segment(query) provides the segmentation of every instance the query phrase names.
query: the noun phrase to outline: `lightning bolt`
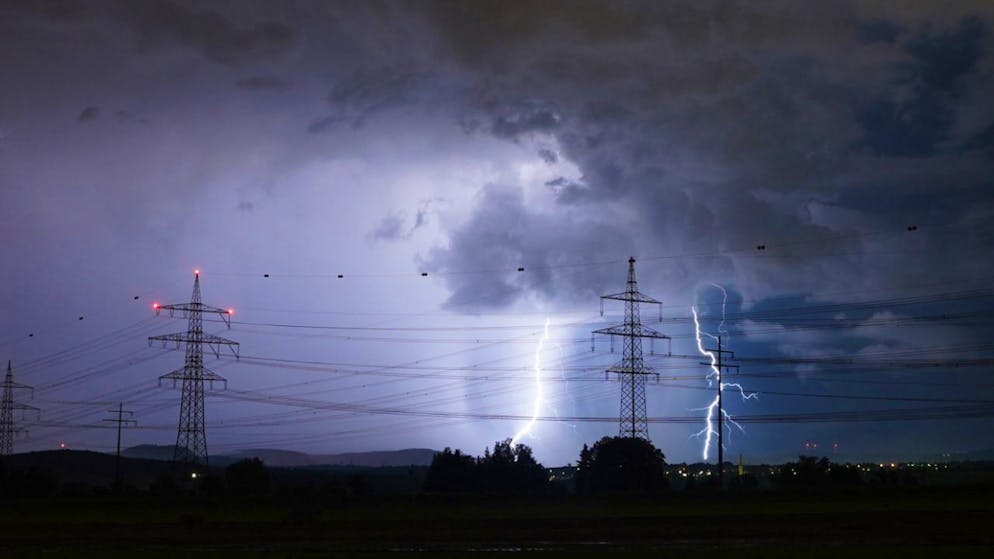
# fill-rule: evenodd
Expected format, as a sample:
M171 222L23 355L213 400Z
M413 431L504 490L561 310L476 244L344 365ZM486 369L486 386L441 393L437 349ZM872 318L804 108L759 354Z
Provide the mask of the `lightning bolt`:
M706 336L717 342L717 336L701 330L696 306L691 307L695 331L695 336L698 352L709 358L709 371L706 377L709 388L714 381L718 383L719 392L723 392L726 387L737 389L743 400L758 399L758 393L746 393L740 384L721 382L722 373L717 366L717 356L703 347L702 336ZM719 402L719 395L715 395L709 405L702 409L706 411L704 428L693 436L700 438L704 437L702 456L704 461L708 460L713 437L717 437L718 433L714 425L716 412ZM727 300L727 293L724 288L716 284L711 284L723 292L722 313L722 319L718 327L718 332L722 334L725 320L725 311ZM742 426L733 419L723 408L721 412L725 421L744 432Z
M536 390L532 417L528 423L514 435L511 441L512 447L518 443L524 436L531 433L531 430L539 417L543 400L542 365L541 358L545 343L548 339L549 335L550 318L546 318L543 334L539 341L536 351L534 362L535 382Z
M721 307L721 315L722 317L717 330L719 334L725 333L724 328L723 330L726 317L727 295L727 291L720 285L715 283L711 283L712 286L720 290L723 295L723 299Z

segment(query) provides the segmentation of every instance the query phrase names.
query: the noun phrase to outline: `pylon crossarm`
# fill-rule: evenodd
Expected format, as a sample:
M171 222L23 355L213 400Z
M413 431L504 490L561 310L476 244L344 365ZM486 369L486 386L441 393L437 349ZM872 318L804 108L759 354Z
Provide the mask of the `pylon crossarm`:
M36 407L23 404L18 404L16 403L12 405L11 410L20 410L20 420L24 421L28 420L28 414L32 414L34 415L33 419L36 423L40 421L40 409Z
M625 301L630 301L653 304L660 304L662 302L640 292L625 292L601 296L600 299L607 299Z
M222 381L226 382L225 378L206 368L202 368L202 374L189 373L185 367L159 377L160 380L187 381L197 381L201 380L206 382L217 381Z
M164 348L170 343L174 343L177 348L184 343L203 343L212 346L212 350L215 346L219 347L223 345L234 346L238 346L240 343L222 337L210 334L195 335L188 332L179 332L175 333L148 337L150 347L155 342L161 342Z
M214 390L214 382L219 382L223 384L222 390L227 390L227 379L221 378L216 379L204 379L208 382L210 390Z
M202 379L210 384L210 388L213 389L213 382L220 382L224 384L224 389L227 390L227 379L218 374L212 370L205 367L203 369Z
M239 343L220 338L221 342L210 340L205 340L205 342L214 354L216 358L220 358L221 348L222 345L227 346L235 358L239 360Z
M621 364L618 364L606 369L606 372L611 373L642 375L654 375L658 377L657 373L651 369L644 367L632 367Z
M175 334L152 336L148 338L148 343L151 348L154 342L161 342L162 347L166 348L169 343L175 343L176 348L179 348L180 344L185 341L181 337L184 334Z
M137 421L132 419L120 419L122 420L114 419L108 419L106 418L101 420L105 422L120 423L125 426L137 426Z
M646 326L639 324L629 325L631 324L622 324L592 331L595 334L613 335L624 336L633 336L645 338L664 339L670 340L671 337Z
M169 318L188 318L191 313L199 313L218 314L230 329L230 324L231 310L207 305L201 303L191 302L185 303L162 305L155 307L155 312L157 316L162 310L168 311Z
M29 390L33 392L34 387L27 385L11 381L11 382L2 384L4 387L8 386L12 389L25 389Z
M227 379L204 367L202 373L198 375L187 371L184 367L159 377L159 383L161 387L162 380L172 380L174 388L177 382L187 381L204 382L210 383L213 389L213 382L220 382L224 384L224 389L227 390Z
M606 299L642 303L653 304L657 305L658 313L658 321L662 323L662 305L660 301L636 291L637 292L626 292L608 295L600 297L600 315L604 316L604 300Z

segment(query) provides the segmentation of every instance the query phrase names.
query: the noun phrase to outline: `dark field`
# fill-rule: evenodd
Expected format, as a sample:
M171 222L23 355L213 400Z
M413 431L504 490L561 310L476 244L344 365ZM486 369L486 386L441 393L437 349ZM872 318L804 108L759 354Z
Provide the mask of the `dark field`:
M674 495L653 501L590 500L571 497L540 501L425 497L329 504L315 502L213 502L209 500L135 501L119 498L7 501L0 515L0 549L5 557L199 557L394 556L427 550L440 556L457 556L473 551L512 551L555 556L575 552L650 557L940 557L949 558L989 556L994 537L994 485L861 490L848 493L803 492L709 495Z

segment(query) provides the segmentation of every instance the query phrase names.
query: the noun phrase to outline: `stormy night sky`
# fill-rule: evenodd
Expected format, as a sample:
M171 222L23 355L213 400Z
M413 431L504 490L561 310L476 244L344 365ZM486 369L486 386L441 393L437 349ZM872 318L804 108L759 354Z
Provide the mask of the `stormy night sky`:
M746 401L726 391L726 410L743 424L728 431L726 459L756 462L816 453L843 459L919 459L991 449L994 292L994 7L988 2L596 2L583 1L369 2L1 1L0 14L0 359L12 361L16 381L36 388L17 397L41 411L14 415L28 433L15 441L16 452L59 447L113 450L108 410L123 401L140 425L124 434L126 444L174 444L180 392L157 378L183 365L183 351L147 345L147 336L186 330L185 320L154 315L151 304L187 302L199 267L205 303L234 310L232 327L205 321L205 330L241 342L241 359L207 357L207 366L229 380L207 396L207 441L212 455L257 447L320 453L448 446L476 454L523 429L536 408L536 353L546 318L551 330L541 353L540 419L522 439L547 466L575 462L581 445L617 432L619 382L603 370L619 360L621 344L599 337L592 353L589 331L622 321L622 304L608 301L601 317L598 296L624 290L628 256L635 256L640 289L664 303L641 308L644 323L673 337L645 359L660 375L647 386L651 437L671 462L701 460L704 410L714 394L697 350L691 308L740 360L732 378L759 399Z

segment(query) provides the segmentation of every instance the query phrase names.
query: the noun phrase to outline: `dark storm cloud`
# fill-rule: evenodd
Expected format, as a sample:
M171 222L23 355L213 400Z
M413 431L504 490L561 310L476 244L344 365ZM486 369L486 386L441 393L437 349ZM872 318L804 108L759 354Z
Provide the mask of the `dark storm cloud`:
M413 106L422 100L430 76L409 67L400 65L376 68L361 68L333 87L327 98L332 114L316 121L309 126L308 130L313 133L328 131L342 124L347 125L354 129L361 127L368 118L380 113Z
M218 12L185 7L177 3L163 0L153 3L120 2L113 13L123 21L131 25L141 48L149 48L161 44L176 43L186 45L196 49L212 60L225 64L236 64L244 60L281 53L294 45L294 34L288 26L275 21L264 21L240 27Z
M569 179L564 177L559 177L545 182L544 184L552 189L556 196L556 199L561 203L569 204L585 196L589 190L589 187L581 181Z
M236 86L242 89L253 91L283 91L288 89L292 86L291 82L278 77L270 76L250 76L237 81Z
M507 56L509 47L514 48L524 45L542 47L547 36L566 30L579 41L593 43L625 42L644 37L659 28L669 28L681 42L692 43L707 37L709 26L726 23L745 28L744 23L755 23L735 19L746 16L735 3L726 3L725 8L714 13L696 7L696 3L658 2L604 2L592 0L509 1L489 0L469 3L455 0L413 4L423 9L427 17L454 47L454 55L465 62L502 70L513 63L513 59ZM776 26L775 17L766 21Z
M819 252L867 249L836 238L838 234L892 228L891 220L924 220L953 175L958 183L978 188L987 182L988 157L959 157L959 145L977 150L986 142L982 126L951 148L947 142L971 111L983 114L991 77L977 69L990 57L990 9L965 7L958 16L943 14L942 23L931 24L931 12L910 14L900 22L853 7L731 3L570 3L570 10L553 2L428 9L428 19L447 41L452 63L477 81L463 98L461 121L471 133L488 132L498 139L518 142L531 135L553 138L560 158L576 165L581 177L549 180L564 211L553 215L484 195L468 222L451 232L450 242L427 258L437 270L458 269L489 247L510 243L509 252L540 260L605 258L604 245L578 231L550 246L538 235L500 237L494 224L526 222L541 230L564 231L578 215L593 223L610 223L605 207L623 207L640 218L623 226L640 252L651 254L721 251L797 238L825 238ZM676 263L663 275L673 288L687 293L704 277L732 277L760 292L838 278L835 264L814 252L758 263L726 257ZM505 304L542 286L481 278L478 293L494 305ZM912 188L921 196L899 216L880 216L886 199ZM960 223L977 205L957 205L938 218L947 223ZM860 281L884 284L906 274L879 272ZM469 298L471 288L452 278L453 300ZM856 188L888 193L872 200L845 195ZM966 251L951 260L967 262Z
M984 129L973 136L966 142L963 145L962 149L966 151L986 149L991 155L994 155L994 131L994 123L992 123Z
M30 17L40 17L57 24L85 24L93 22L108 22L115 25L120 25L131 33L139 49L145 51L168 45L179 45L194 49L215 62L232 65L285 52L295 44L295 36L290 27L278 21L259 21L246 24L237 24L220 12L204 8L202 3L164 0L137 2L129 0L79 2L56 0L16 1L5 6L8 11Z
M485 188L479 197L475 212L466 223L451 233L450 246L431 251L424 260L424 269L430 272L447 272L453 274L446 278L451 294L444 306L463 312L471 312L508 305L533 292L551 299L579 300L594 296L593 288L618 275L614 270L579 270L570 266L576 262L571 249L581 246L590 255L607 253L628 254L632 246L631 240L621 228L566 214L556 219L529 211L521 189L491 185ZM516 272L523 267L528 273Z
M100 111L98 107L91 106L83 109L78 116L77 120L80 122L85 122L97 119L99 117Z
M75 22L84 20L91 15L91 11L85 2L73 0L10 0L0 7L0 11L18 12L24 14L42 17L49 20L60 22Z
M124 109L120 109L115 112L116 117L119 122L136 122L142 124L146 124L148 123L147 119L138 116L132 112Z
M901 74L893 83L892 90L860 112L860 121L865 130L865 143L876 155L906 157L926 157L934 154L938 143L946 138L953 119L955 100L960 92L962 79L973 71L983 52L982 40L987 33L987 25L975 16L964 19L956 29L938 34L926 31L908 41L905 48L912 58L912 63L902 65L896 70Z
M376 228L369 233L369 238L373 240L381 240L392 241L399 240L406 237L406 231L404 227L404 220L403 216L396 214L392 214L383 218Z
M337 116L326 116L315 120L308 124L307 131L312 134L318 134L334 130L337 125L343 122L343 119Z
M856 32L859 39L864 42L869 43L879 42L890 43L894 43L904 30L898 24L887 20L878 19L876 20L868 21L858 24Z
M414 214L413 222L410 226L406 225L408 221L402 211L386 215L375 228L367 234L367 239L375 241L397 241L410 239L415 233L429 222L429 215L432 210L432 206L445 200L438 198L423 200Z
M554 131L560 123L560 117L554 111L547 107L535 105L527 102L517 107L513 107L494 117L491 127L491 131L495 137L506 139L515 139L523 135L536 132L549 133Z

